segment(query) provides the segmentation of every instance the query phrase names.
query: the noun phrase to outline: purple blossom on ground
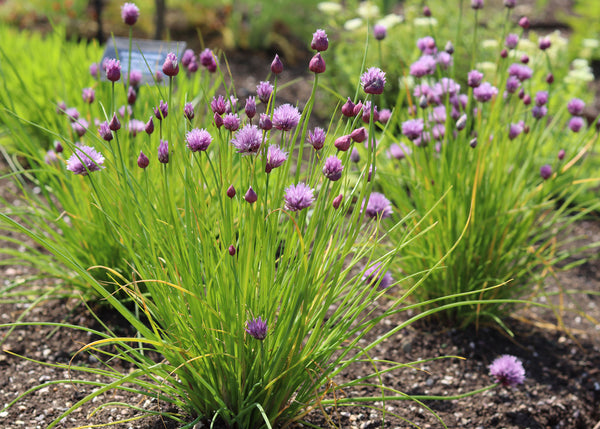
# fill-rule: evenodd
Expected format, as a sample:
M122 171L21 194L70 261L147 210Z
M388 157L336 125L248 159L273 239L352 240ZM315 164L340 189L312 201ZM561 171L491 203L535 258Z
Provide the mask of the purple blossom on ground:
M324 129L317 126L314 130L308 132L307 141L312 145L315 150L319 150L323 148L326 136L326 133Z
M202 129L194 128L186 134L186 138L187 146L192 152L206 151L212 141L212 137L206 129Z
M258 152L260 148L262 141L262 134L260 130L254 125L246 125L238 131L233 138L231 142L241 154L246 155L254 154Z
M381 193L377 192L372 192L369 197L366 206L365 212L366 216L372 219L379 218L385 218L390 217L392 213L392 209L390 201ZM363 207L366 205L363 201Z
M256 91L259 99L263 104L267 104L268 103L270 98L273 91L273 86L270 82L266 81L261 81L257 86Z
M417 77L422 77L428 75L434 74L436 67L436 59L429 55L424 55L415 62L410 66L410 75Z
M278 54L276 54L271 64L271 72L277 75L283 72L283 64Z
M424 128L424 124L423 119L420 118L408 120L402 123L402 134L406 136L410 140L414 140L421 136L423 132Z
M83 101L89 104L90 104L94 101L95 97L95 92L93 88L84 88L82 91L82 97Z
M163 64L162 70L165 75L171 77L176 76L179 72L179 66L177 57L175 53L169 52Z
M105 122L103 122L99 125L98 130L100 137L104 139L106 141L111 141L113 138L113 136L108 123L106 120Z
M365 93L370 94L379 94L383 93L384 87L386 82L385 73L380 69L376 67L370 67L361 77L361 84Z
M389 152L392 157L398 160L401 160L412 154L412 151L406 144L402 143L398 144L394 143L390 146Z
M509 76L514 76L521 82L531 78L533 74L533 72L531 68L523 64L514 63L509 66L508 70Z
M144 169L148 167L149 163L149 158L142 152L144 151L140 151L140 155L138 156L137 163L138 167Z
M568 124L569 128L574 132L579 132L583 127L585 123L583 118L579 116L573 116L570 120Z
M498 90L488 82L484 82L472 91L475 99L480 102L486 102L491 100L498 92Z
M313 191L310 187L305 184L301 182L296 185L292 184L287 188L285 190L285 194L284 198L285 202L285 209L292 211L299 211L308 208L314 202L314 198Z
M251 186L250 186L245 195L244 194L244 198L248 203L252 204L256 202L258 198L258 196Z
M269 116L267 114L261 113L259 121L259 125L258 125L261 130L267 131L271 130L273 125L271 120Z
M287 159L287 153L281 149L278 145L269 145L267 152L267 157L265 169L265 173L270 173L273 169L278 167L282 165Z
M334 155L332 155L325 160L324 165L322 171L326 178L332 181L336 181L340 179L342 175L343 168L342 161Z
M326 64L319 51L318 53L313 56L309 63L309 70L312 72L316 74L324 73L326 69Z
M376 40L384 40L387 35L387 30L385 26L381 24L375 24L373 28L373 33Z
M161 100L159 104L159 106L154 108L154 114L157 119L161 121L168 116L168 104L162 100Z
M287 103L276 108L273 113L273 127L282 131L289 131L298 125L301 115L297 108Z
M93 147L77 144L75 151L67 161L67 169L75 174L86 176L90 172L98 171L101 169L105 168L103 165L105 158L97 151Z
M265 339L268 331L268 327L267 320L262 320L260 316L257 318L253 319L246 322L245 332L257 340L261 341Z
M321 52L328 49L328 39L327 35L325 31L321 29L317 29L315 33L313 33L313 37L311 43L311 49Z
M436 53L437 52L436 43L433 37L429 36L427 36L417 40L417 46L420 51L425 55L432 55Z
M223 118L223 126L228 130L233 132L239 129L239 128L241 121L238 115L233 113L227 113Z
M256 115L256 100L254 96L250 96L246 99L245 108L245 113L248 118L251 119Z
M189 102L184 105L184 115L187 119L191 121L194 117L195 115L193 103Z
M585 107L585 102L582 100L578 98L573 98L568 102L567 107L568 110L570 114L574 116L578 116L582 115Z
M168 142L164 140L160 140L159 146L158 149L158 156L159 162L163 163L165 164L169 162L169 157Z
M121 7L121 16L124 23L131 26L135 24L139 17L139 8L133 3L124 3Z
M495 378L496 382L506 386L514 387L524 382L525 376L525 371L521 361L514 356L510 355L503 355L500 357L495 359L489 367L490 375Z
M378 283L378 290L386 289L391 286L394 282L390 272L386 271L382 276L381 269L381 263L375 263L368 268L363 274L362 279L366 284L370 286Z
M106 76L109 81L114 82L118 81L121 76L121 65L119 60L113 59L109 59L105 62L106 70Z

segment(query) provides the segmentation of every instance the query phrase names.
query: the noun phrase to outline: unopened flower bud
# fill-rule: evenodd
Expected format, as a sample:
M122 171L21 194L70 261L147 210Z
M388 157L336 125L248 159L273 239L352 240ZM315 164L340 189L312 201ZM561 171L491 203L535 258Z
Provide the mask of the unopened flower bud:
M565 156L565 151L566 150L562 149L558 152L558 158L559 160L563 160Z
M337 210L339 207L343 199L343 195L341 194L338 195L338 196L334 198L332 202L332 206Z
M475 148L477 146L478 140L477 142L477 137L473 138L470 142L470 144L469 142L471 148Z
M326 66L325 62L320 53L319 51L318 53L314 55L309 64L309 70L314 73L317 74L325 72L326 68Z
M271 72L277 75L278 74L282 73L283 69L283 64L278 55L279 54L276 54L274 59L271 64Z
M115 131L117 131L121 128L121 124L116 114L115 112L109 124L109 126L110 130Z
M529 19L525 16L523 16L519 21L518 23L520 27L526 30L529 29L530 25Z
M340 137L339 137L335 140L334 145L338 150L346 152L350 147L352 142L350 135L345 135Z
M148 121L145 125L145 132L149 135L151 135L153 133L154 129L153 117L151 115Z
M366 140L367 136L367 132L365 128L366 127L361 127L351 132L350 136L352 140L358 143L360 143Z
M256 193L251 186L249 188L245 195L244 194L244 198L248 203L252 204L256 202L258 198L257 194Z
M235 197L236 193L236 191L233 185L230 185L227 190L226 192L228 197L232 199L233 198Z
M138 167L143 169L147 168L149 164L149 160L147 156L141 151L140 150L140 154L137 160L137 163Z
M349 117L353 117L354 115L354 109L355 105L348 96L347 102L342 106L342 107L341 111L344 116Z
M228 249L229 254L230 256L234 256L236 253L236 249L234 245L230 245Z
M468 115L464 114L460 116L456 123L456 127L458 131L459 131L463 130L466 126L467 122L467 116Z
M428 6L424 6L423 9L423 15L426 17L431 17L432 13L430 8Z

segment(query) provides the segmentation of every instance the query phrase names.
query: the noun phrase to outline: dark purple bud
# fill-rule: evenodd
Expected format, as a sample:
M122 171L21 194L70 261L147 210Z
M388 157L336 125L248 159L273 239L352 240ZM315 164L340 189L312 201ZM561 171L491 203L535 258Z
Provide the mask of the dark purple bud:
M145 132L149 135L151 135L153 133L154 129L153 117L151 115L148 121L145 125Z
M113 136L109 125L108 122L103 122L99 125L98 129L99 135L106 141L111 141L113 138Z
M260 115L259 124L259 128L265 131L267 131L271 130L273 126L270 118L266 113L265 115L264 113Z
M332 206L337 210L339 207L343 199L343 195L341 194L338 195L338 196L334 198L332 202Z
M516 0L504 0L504 5L505 7L510 9L514 8L516 4Z
M554 81L554 75L552 73L548 73L546 77L546 81L548 84L552 84Z
M118 81L121 76L121 68L120 61L115 59L108 59L106 62L106 76L109 81L114 82Z
M503 48L500 53L501 58L507 58L508 54L508 52L506 48Z
M341 151L345 151L349 150L350 147L352 142L350 135L345 135L340 137L339 137L335 140L334 145L337 149Z
M213 117L215 126L218 128L220 128L224 123L222 116L215 112Z
M130 85L134 87L138 87L142 80L142 72L138 70L132 70L129 74L129 81Z
M431 17L432 13L430 8L428 6L424 6L423 9L423 15L426 17Z
M477 142L477 137L473 138L470 142L470 144L469 142L471 148L475 148L477 146L478 140Z
M559 150L558 154L558 158L559 160L563 160L565 156L565 151L566 150L562 149L560 150Z
M137 94L135 90L131 85L128 90L127 96L127 100L128 104L133 105L135 102L137 98Z
M356 116L361 113L362 109L363 109L363 105L362 101L359 101L354 107L353 112L354 116Z
M482 9L483 7L483 0L471 0L471 7L475 10Z
M529 94L525 94L523 98L523 102L526 106L531 104L531 96Z
M451 41L448 41L445 46L445 52L446 52L451 55L454 53L455 49Z
M348 96L347 102L342 106L342 107L341 111L344 116L349 117L353 117L354 115L354 109L355 105L354 104Z
M230 245L228 249L228 252L230 256L234 256L236 253L236 249L234 245Z
M230 185L227 190L226 192L228 197L232 199L233 198L235 197L236 193L236 191L233 185Z
M375 24L373 28L374 36L376 40L384 40L387 35L387 30L385 26L380 24Z
M518 23L520 27L526 30L529 29L530 25L530 23L529 19L525 16L523 16L519 21Z
M258 198L258 197L256 193L251 186L250 186L248 190L244 196L244 198L248 203L252 204L256 202Z
M179 71L179 66L177 57L175 53L168 53L162 68L163 73L167 76L172 77L176 76Z
M132 26L137 22L139 15L139 8L133 3L126 2L121 7L121 16L125 24Z
M277 53L271 64L271 72L277 75L278 74L282 73L283 69L283 64L278 55Z
M54 149L56 153L62 153L63 151L63 147L60 141L56 140L58 141L54 141Z
M111 130L116 132L121 128L121 124L115 112L109 124L110 131Z
M523 99L525 95L524 89L522 87L519 91L518 96L521 99Z
M326 33L323 29L319 29L313 34L313 38L311 42L311 49L321 52L328 49L328 38Z
M184 105L184 115L187 119L191 121L195 116L194 108L192 103L190 102L189 102Z
M421 97L419 99L419 106L421 109L425 109L428 107L429 103L426 95L421 95Z
M320 53L319 51L318 53L314 55L309 64L309 70L314 73L317 74L325 72L326 68L326 66L325 62Z
M149 158L141 151L140 150L140 154L137 160L137 166L143 169L147 168L149 164Z
M529 57L525 54L523 54L520 60L523 64L528 64L529 62Z
M552 167L548 164L544 164L540 169L540 176L545 180L549 179L551 177L552 173Z
M367 139L367 132L364 126L353 131L350 135L351 139L359 144Z
M168 104L161 100L159 104L159 106L154 108L154 114L157 119L161 121L168 116Z
M544 37L539 39L539 48L542 50L546 50L551 47L551 41L548 37Z
M160 140L160 143L158 149L158 156L159 162L163 163L165 164L169 162L169 157L168 142L164 140Z

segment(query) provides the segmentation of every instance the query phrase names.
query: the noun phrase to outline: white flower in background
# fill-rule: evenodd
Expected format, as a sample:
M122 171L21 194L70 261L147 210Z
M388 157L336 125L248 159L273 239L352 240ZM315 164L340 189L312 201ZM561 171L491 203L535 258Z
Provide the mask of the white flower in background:
M405 18L401 15L393 14L388 14L377 22L377 24L382 25L388 29L394 26L403 22Z
M572 68L578 70L582 70L589 69L589 62L587 59L579 58L578 58L573 60L571 64Z
M483 49L487 49L494 50L498 48L499 44L499 43L497 40L493 39L486 39L481 42L481 46Z
M577 84L594 81L594 76L592 70L589 66L588 60L579 58L574 60L571 64L572 68L564 79L565 83L570 84Z
M537 44L528 39L521 38L518 42L516 49L522 52L521 53L521 54L526 53L527 55L531 55L537 52L539 48Z
M562 37L560 30L555 30L555 31L551 33L546 37L550 37L549 38L552 43L552 47L561 48L559 49L565 48L568 44L568 39L564 37Z
M439 24L438 23L437 19L433 17L418 17L413 20L413 25L417 27L428 27L430 26L435 27Z
M481 72L485 75L493 75L496 73L497 69L496 63L488 61L486 61L482 62L476 63L475 68Z
M318 10L326 14L333 15L337 14L343 10L341 9L343 9L341 5L335 2L322 2L317 5Z
M354 31L358 29L363 26L363 22L361 18L355 18L349 20L344 23L344 29L348 31Z
M583 39L582 42L582 46L585 48L592 49L596 49L600 47L600 41L596 39Z
M409 75L405 77L404 76L399 78L399 87L404 89L405 88L409 88L407 89L412 90L415 86L415 80L413 76Z
M372 19L378 17L380 13L379 7L370 1L364 1L360 3L357 9L358 15L365 19Z

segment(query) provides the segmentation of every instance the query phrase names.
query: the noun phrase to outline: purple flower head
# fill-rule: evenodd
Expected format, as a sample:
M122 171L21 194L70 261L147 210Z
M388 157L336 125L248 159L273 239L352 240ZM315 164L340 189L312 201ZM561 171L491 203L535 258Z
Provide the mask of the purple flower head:
M452 56L448 53L444 51L437 53L436 58L437 62L443 70L447 70L453 64L453 60Z
M71 157L67 161L67 169L75 174L86 176L89 172L98 171L105 168L103 165L105 158L92 147L79 144L76 144L77 148Z
M546 164L541 167L540 168L540 176L545 180L549 179L551 177L552 173L552 167L548 164Z
M153 133L154 129L153 117L151 115L148 121L145 125L145 132L149 135L151 135Z
M483 7L483 0L471 0L471 7L475 10L482 9Z
M133 86L131 86L128 88L127 97L127 101L129 105L133 105L135 102L137 98L137 94Z
M230 185L227 190L226 192L227 196L231 199L235 197L236 193L236 191L233 185Z
M313 33L313 38L311 42L311 49L321 52L328 49L328 39L327 35L325 31L321 29L317 29L315 33Z
M161 121L168 116L168 104L162 100L161 100L158 107L154 108L154 114L157 119Z
M535 103L537 106L541 106L545 105L548 101L548 92L546 91L538 91L535 96Z
M223 118L223 126L228 130L233 132L239 129L241 121L238 115L233 113L227 113Z
M230 95L229 99L226 103L226 113L237 113L237 106L238 100L234 95Z
M217 65L216 58L212 50L206 48L200 53L199 57L201 65L206 68L209 72L214 73L217 69Z
M225 113L226 109L226 103L224 97L220 95L217 97L213 97L213 98L210 104L212 112L217 113L217 114L222 115Z
M341 204L341 203L343 199L343 194L340 194L334 198L332 202L332 206L337 210Z
M546 106L542 106L534 105L532 109L532 116L536 119L540 119L545 116L547 115L548 110Z
M184 105L184 115L187 119L191 121L195 116L194 107L192 103L190 102L189 102Z
M62 153L64 149L60 141L56 140L54 142L54 149L56 152L57 153Z
M531 104L531 96L529 94L525 94L522 100L523 100L524 105L528 106L529 105Z
M300 113L297 108L291 105L286 103L278 107L274 110L272 123L274 127L282 131L289 131L298 125L300 118Z
M515 76L510 76L507 78L506 85L506 89L508 93L512 94L516 92L520 85L520 83L519 79Z
M138 7L133 3L124 3L121 8L121 16L124 23L131 26L135 24L138 20L140 11Z
M433 126L432 131L432 135L435 140L440 140L444 137L445 133L445 125L440 123Z
M267 114L261 113L259 121L259 125L258 125L261 130L267 131L271 130L273 126L272 122L270 118Z
M189 64L187 66L188 72L193 73L197 72L199 68L198 64L196 61L195 57L193 57Z
M412 151L406 144L402 143L398 144L394 143L390 146L389 152L392 157L398 160L401 160L412 154Z
M130 134L134 137L145 130L145 125L143 121L135 119L131 119L128 124L127 128Z
M228 254L229 252L230 256L234 256L236 253L236 249L234 245L230 245L228 249Z
M223 126L223 120L222 116L215 112L213 118L215 126L219 129L220 128Z
M148 167L149 163L149 158L142 152L144 151L140 151L140 155L138 156L137 163L138 167L144 169Z
M99 77L99 68L98 63L92 63L89 68L89 72L92 77L97 78Z
M248 203L252 204L256 202L258 198L258 196L251 186L250 186L245 195L244 194L244 198Z
M87 131L89 124L85 119L81 118L71 124L72 128L79 137L82 137Z
M502 355L502 356L494 360L489 367L490 375L495 378L495 381L507 387L514 387L524 382L525 376L525 371L521 361L514 356L510 355Z
M528 64L530 60L528 55L524 54L523 54L520 59L521 63L526 64Z
M551 47L551 42L550 38L546 37L543 37L539 39L539 48L542 50L546 50Z
M373 30L374 36L376 40L382 40L386 38L387 34L387 30L385 26L380 24L375 24L373 28Z
M246 125L236 133L231 142L241 154L246 155L255 154L259 151L262 141L262 132L254 125Z
M285 190L285 194L284 198L285 202L285 209L292 211L299 211L307 208L314 202L314 198L313 191L310 187L305 184L301 182L296 185L292 184L287 188Z
M498 92L497 88L496 88L489 83L485 82L473 90L474 97L477 101L482 102L486 102L491 100Z
M341 111L343 115L347 117L351 117L355 116L354 111L355 104L354 104L350 98L349 96L346 102L343 106L342 105Z
M271 72L276 75L282 73L283 71L283 63L277 53L271 64Z
M361 143L367 139L368 135L367 131L365 127L361 127L351 132L350 136L351 138L354 142Z
M188 67L190 63L195 60L194 59L195 55L193 50L191 49L186 49L183 54L181 58L181 63L184 67Z
M257 318L253 319L246 322L245 332L257 340L261 341L265 339L268 331L268 325L266 320L263 321L260 316Z
M360 154L357 148L355 147L353 147L351 152L350 157L351 162L356 163L358 163L360 160Z
M364 273L361 279L370 286L378 283L378 289L381 290L386 289L392 285L394 281L389 270L382 274L381 269L381 263L375 263L368 268Z
M109 126L110 130L114 131L118 131L121 127L121 124L116 113L115 113L111 119L110 123L109 121Z
M82 91L82 97L83 101L89 104L90 104L94 101L95 97L95 92L93 88L84 88Z
M507 58L508 56L508 50L505 48L503 48L500 53L500 57L503 58Z
M462 114L458 119L456 123L456 127L458 131L462 131L466 126L467 122L467 116L466 114Z
M483 74L477 70L471 70L468 74L467 82L468 86L474 88L478 87L481 83L483 78Z
M573 116L570 120L568 125L572 132L578 132L583 128L585 123L583 118L579 116Z
M370 94L382 94L386 82L385 73L380 69L376 67L370 67L361 77L361 84L365 93Z
M121 65L119 60L113 59L109 59L105 62L106 70L106 76L109 81L114 82L118 81L121 76Z
M365 212L366 216L372 219L379 218L386 218L391 216L392 210L391 204L389 200L381 193L377 192L372 192L366 204L366 208ZM363 209L365 205L363 201Z
M268 103L270 98L273 91L273 85L266 81L261 81L257 86L256 90L258 98L263 104L267 104Z
M523 128L522 124L518 123L514 124L514 123L509 125L509 139L513 140L514 139L523 132Z
M391 111L390 109L382 109L379 113L379 122L383 124L385 124L388 122L391 117L392 112Z
M245 106L245 110L246 116L250 119L252 119L256 114L256 100L254 96L249 96L246 100Z
M422 77L428 75L434 74L436 67L436 62L435 58L430 55L424 55L415 62L410 66L410 75L417 77Z
M522 82L532 77L533 73L532 69L525 65L517 63L513 63L508 67L508 72L510 76L515 76L518 80Z
M314 130L308 132L307 141L312 145L315 150L319 150L323 148L326 136L326 133L324 129L317 126Z
M352 140L350 135L345 135L338 137L334 142L334 146L340 151L344 151L342 152L348 151L352 143Z
M106 141L111 141L113 138L113 136L108 123L106 120L105 122L103 122L99 125L98 130L100 137L104 139Z
M420 118L408 120L402 123L402 134L406 136L410 140L414 140L421 136L423 132L424 128L424 124L423 119Z
M578 116L582 115L585 107L585 105L584 101L578 98L573 98L568 102L567 107L568 110L570 114L574 116Z
M505 7L510 9L514 8L516 4L516 0L504 0L504 5Z
M566 154L564 149L563 149L559 150L559 151L557 156L558 160L563 160L565 156L565 154Z
M436 122L440 124L442 124L446 122L447 115L446 113L446 109L444 105L440 105L433 108L429 116L429 121L432 122Z
M158 161L165 164L169 162L169 155L168 142L164 140L160 140L160 143L158 149Z
M430 36L426 36L426 37L418 39L417 42L417 46L420 51L425 55L432 55L436 53L437 51L436 43L434 39Z
M431 17L432 13L430 8L426 5L423 8L423 15L426 17Z
M530 27L530 23L529 19L525 16L524 16L518 21L518 25L522 28L526 30Z
M165 75L171 77L176 76L179 72L179 66L177 57L175 53L169 52L163 64L162 70Z
M332 155L326 159L322 170L323 174L331 181L336 181L340 179L342 175L343 168L342 161L334 155Z
M206 129L202 129L194 128L186 134L186 138L187 146L192 152L202 151L206 151L208 147L212 141L212 137Z
M44 159L45 163L50 165L58 161L58 157L56 152L53 150L51 149L47 151L45 156Z
M67 108L65 107L64 111L66 115L72 123L73 122L80 118L80 114L76 108Z
M363 122L368 124L371 120L371 102L369 101L365 101L363 109L362 118ZM377 109L377 106L374 106L373 113L373 121L376 122L379 120L379 113Z
M326 64L320 53L321 52L317 52L310 61L309 66L309 70L314 73L317 74L325 72L326 68Z
M519 37L517 34L511 33L509 34L508 34L505 40L505 46L509 49L515 49L519 41Z
M282 165L287 159L287 153L282 150L278 145L269 145L267 152L267 157L265 169L265 173L270 173L273 169L278 167Z

